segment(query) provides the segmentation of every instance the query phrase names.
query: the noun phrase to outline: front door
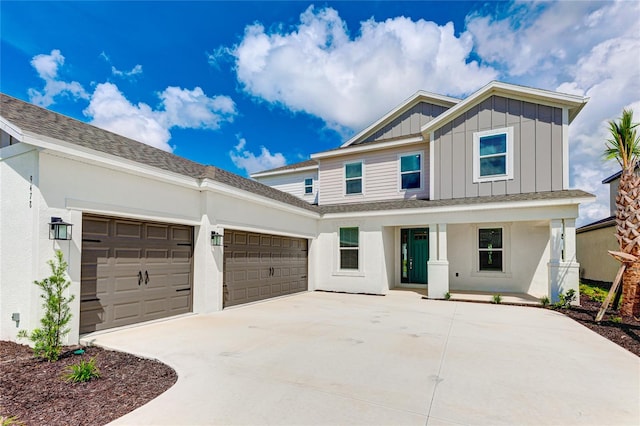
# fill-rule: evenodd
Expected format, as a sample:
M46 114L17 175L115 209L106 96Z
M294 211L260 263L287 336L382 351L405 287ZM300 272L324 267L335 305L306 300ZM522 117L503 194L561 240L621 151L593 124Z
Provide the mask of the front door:
M428 228L417 228L413 229L401 229L401 282L415 284L427 284L428 280L427 269L427 264L429 257L429 235Z

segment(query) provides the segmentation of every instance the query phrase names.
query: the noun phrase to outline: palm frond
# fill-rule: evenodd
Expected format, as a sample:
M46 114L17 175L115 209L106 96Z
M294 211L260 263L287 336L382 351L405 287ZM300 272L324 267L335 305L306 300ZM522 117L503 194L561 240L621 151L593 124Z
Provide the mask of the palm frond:
M624 109L622 115L617 122L612 120L608 122L609 126L610 139L607 140L604 155L606 160L616 159L620 164L623 169L634 168L640 157L640 137L637 133L637 128L640 123L633 123L633 111Z

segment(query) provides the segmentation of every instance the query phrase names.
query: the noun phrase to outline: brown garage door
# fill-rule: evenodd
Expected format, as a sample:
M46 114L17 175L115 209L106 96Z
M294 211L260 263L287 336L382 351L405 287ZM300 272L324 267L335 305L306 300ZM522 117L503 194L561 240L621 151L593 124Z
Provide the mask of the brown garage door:
M303 239L230 230L225 230L224 237L223 303L225 307L261 300L277 296L295 293L307 290L307 240Z
M83 215L80 320L80 332L85 333L190 312L192 304L191 296L192 274L193 228L188 226L88 215Z

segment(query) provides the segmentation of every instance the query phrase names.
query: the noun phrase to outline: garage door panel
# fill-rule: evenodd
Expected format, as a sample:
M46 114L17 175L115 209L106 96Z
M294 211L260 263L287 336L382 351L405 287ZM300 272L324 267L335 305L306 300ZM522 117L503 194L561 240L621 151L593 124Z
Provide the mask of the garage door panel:
M190 267L191 259L191 249L173 249L170 254L171 263L175 265L176 264L183 264L187 267Z
M80 328L82 333L114 327L187 312L191 310L192 259L193 227L167 224L85 215L83 219L83 233ZM183 289L189 290L185 292L175 292ZM138 278L142 273L142 283Z
M109 235L109 227L110 221L109 219L93 217L94 218L83 219L83 233L91 234L95 236L100 236L105 237Z
M165 225L155 224L148 224L144 227L145 231L145 235L146 239L153 240L169 240L169 226Z
M119 238L132 239L130 238L141 239L143 235L143 224L139 222L124 221L120 220L114 221L115 227L114 237Z
M306 290L307 286L307 272L306 240L265 234L251 233L240 231L226 230L224 237L225 244L224 253L223 289L224 305L226 307ZM255 264L255 253L259 253L257 258L259 262ZM291 284L298 281L304 285Z
M113 320L121 322L128 319L140 318L141 314L141 302L121 302L113 305Z
M157 263L162 265L167 263L167 261L170 257L170 248L161 249L157 248L158 249L151 249L147 248L145 251L145 257L147 265Z
M142 249L130 248L113 248L113 257L117 264L125 264L129 263L138 264L142 256Z
M176 242L191 243L192 241L192 231L190 227L186 227L182 226L180 227L173 226L171 229L171 239Z

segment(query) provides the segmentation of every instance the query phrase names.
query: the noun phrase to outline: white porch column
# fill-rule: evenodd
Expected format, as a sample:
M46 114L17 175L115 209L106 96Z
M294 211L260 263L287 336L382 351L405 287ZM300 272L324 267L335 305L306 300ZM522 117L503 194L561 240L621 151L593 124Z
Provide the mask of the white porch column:
M548 264L549 272L549 295L552 302L557 302L559 293L565 293L572 288L575 291L576 297L574 304L579 304L579 265L576 261L575 223L575 219L554 219L550 221L550 259Z
M428 274L428 297L432 299L443 299L449 290L449 263L447 259L447 231L446 224L431 224L429 227L429 249Z

